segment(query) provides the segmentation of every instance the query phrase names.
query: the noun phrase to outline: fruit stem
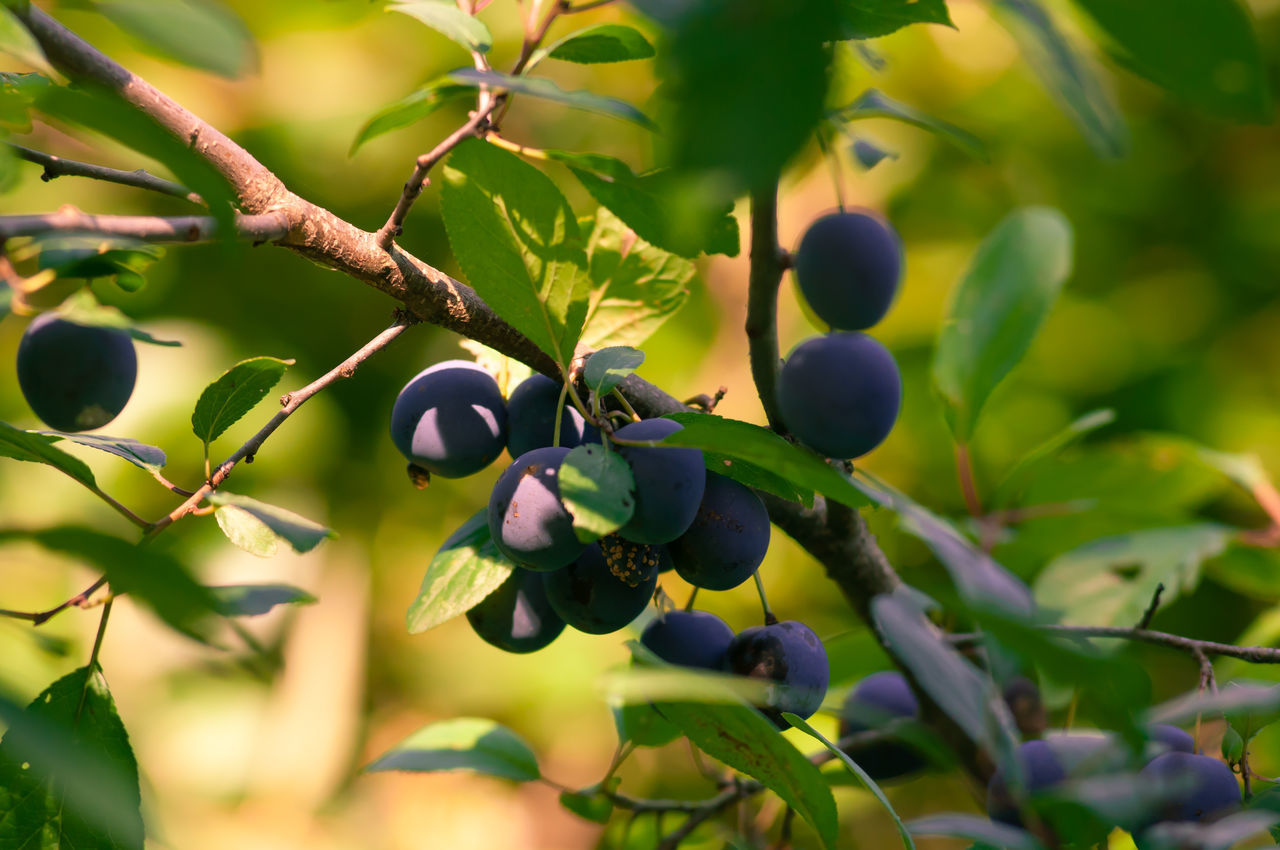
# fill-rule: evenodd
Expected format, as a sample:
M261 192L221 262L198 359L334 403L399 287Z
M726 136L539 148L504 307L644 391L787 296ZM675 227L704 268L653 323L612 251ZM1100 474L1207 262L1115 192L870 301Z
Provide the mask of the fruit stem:
M693 610L696 598L698 594L699 588L695 586L692 591L684 608L685 612Z
M553 429L553 447L559 447L563 413L568 391L568 384L567 382L562 385L560 394L557 403Z
M826 128L820 126L816 135L817 142L822 153L827 160L830 167L833 187L840 213L846 212L846 205L843 190L843 178L838 155L829 141Z
M967 443L957 442L955 448L955 455L958 477L963 498L967 509L972 516L979 519L983 518L983 511L976 486L971 458Z
M765 625L772 625L778 622L768 603L762 580L757 569L752 575L763 609Z
M616 387L612 389L611 393L615 398L623 407L627 414L631 417L632 421L638 421L642 418L635 410L619 389Z

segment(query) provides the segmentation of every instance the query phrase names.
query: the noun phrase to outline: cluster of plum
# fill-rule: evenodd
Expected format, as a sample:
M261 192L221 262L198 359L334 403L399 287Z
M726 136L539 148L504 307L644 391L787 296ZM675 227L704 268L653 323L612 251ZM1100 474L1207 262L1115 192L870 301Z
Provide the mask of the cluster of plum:
M1196 753L1192 735L1169 724L1154 724L1144 730L1148 743L1139 774L1152 804L1121 825L1138 834L1161 823L1196 822L1214 820L1241 805L1240 789L1232 769L1214 757ZM1043 736L1044 716L1037 688L1024 677L1015 677L1005 686L1004 697L1025 735L1036 736L1020 745L1017 755L1027 796L1050 792L1069 781L1114 774L1132 764L1126 745L1115 736L1100 733L1052 732ZM873 779L885 782L915 773L928 766L928 760L904 738L893 735L895 725L920 720L920 706L904 675L896 672L881 672L864 678L848 695L841 711L841 738L874 729L889 733L848 752ZM1024 826L1022 811L1001 770L997 770L988 783L987 812L993 820L1015 826ZM1101 825L1104 835L1110 825Z
M698 588L727 591L749 579L764 559L770 540L770 519L760 497L738 482L707 470L700 450L648 445L682 428L668 418L633 421L604 436L564 399L560 384L539 374L526 379L504 400L494 377L475 363L449 360L424 370L404 387L392 408L392 441L414 466L444 477L461 477L481 470L506 449L514 459L494 485L486 514L494 546L516 565L506 582L466 613L478 636L509 652L532 652L549 645L567 626L591 634L607 634L625 627L643 613L654 596L659 574L670 569ZM827 658L818 637L802 623L772 621L736 635L722 620L700 610L661 613L645 632L644 644L670 663L767 678L782 685L789 701L763 707L775 717L786 709L807 716L817 709L827 689ZM634 480L632 517L614 533L589 543L581 542L559 493L560 468L572 447L616 451L629 465Z
M22 393L35 414L52 429L67 432L78 432L101 427L112 420L121 412L131 396L137 378L137 359L131 335L122 329L77 324L49 311L35 318L25 330L17 351L17 377Z

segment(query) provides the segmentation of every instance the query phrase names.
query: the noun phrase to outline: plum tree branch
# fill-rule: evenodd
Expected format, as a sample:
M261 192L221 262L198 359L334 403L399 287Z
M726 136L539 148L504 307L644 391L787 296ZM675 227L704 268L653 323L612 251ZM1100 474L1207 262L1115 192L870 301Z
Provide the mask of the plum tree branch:
M768 424L780 434L786 434L777 405L776 390L779 356L776 316L778 294L784 269L777 233L777 184L771 181L769 187L751 192L751 237L747 316L745 329L749 347L749 358L752 375Z
M155 176L142 169L128 171L67 159L12 143L7 143L20 159L42 166L41 180L48 182L60 176L78 176L152 191L184 199L196 204L205 205L202 197L181 184Z
M99 215L87 214L69 205L51 213L0 216L0 238L37 235L54 232L88 233L132 238L149 242L201 242L213 239L217 232L217 223L212 216L182 216L174 217ZM275 242L283 239L289 234L289 220L283 213L275 212L257 215L236 215L236 237L256 242Z
M1198 659L1198 655L1231 657L1252 663L1269 664L1280 664L1280 648L1235 645L1184 637L1169 633L1134 627L1086 626L1055 624L1048 624L1038 627L1045 631L1080 638L1107 638L1128 640L1162 646L1190 653ZM948 636L954 646L963 647L978 644L984 637L976 633L959 633Z

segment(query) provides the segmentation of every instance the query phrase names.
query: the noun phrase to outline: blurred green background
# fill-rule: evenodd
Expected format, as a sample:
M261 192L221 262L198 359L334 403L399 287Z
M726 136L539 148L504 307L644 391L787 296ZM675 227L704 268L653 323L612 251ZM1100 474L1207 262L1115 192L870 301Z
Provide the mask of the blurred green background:
M860 122L855 131L898 155L867 172L843 156L840 173L847 201L883 211L902 234L908 263L900 300L875 332L903 366L905 408L892 436L863 465L939 513L963 514L948 433L928 381L929 358L948 295L981 237L1015 206L1044 203L1062 209L1076 229L1076 271L1025 362L997 391L983 415L973 447L979 488L985 494L1020 456L1085 412L1111 406L1118 420L1057 460L1027 487L1028 504L1091 497L1096 510L1031 522L1010 531L995 556L1029 579L1055 554L1103 535L1206 517L1249 528L1266 522L1249 497L1144 434L1171 433L1223 451L1256 453L1280 475L1280 131L1228 125L1190 111L1150 84L1108 67L1133 147L1126 159L1100 161L1036 81L1011 37L978 2L951 2L956 29L918 26L868 44L886 64L878 73L841 48L838 103L871 85L983 137L992 151L987 164L920 130L884 121ZM125 598L116 606L101 660L142 767L144 810L154 846L184 848L570 848L595 846L602 830L560 809L553 789L462 775L360 774L360 767L427 721L456 716L490 716L520 732L539 754L545 775L569 786L587 786L603 776L616 740L599 679L627 657L620 635L597 637L568 633L536 656L508 656L477 639L462 618L420 636L407 635L403 618L429 560L447 534L483 505L505 460L473 478L412 489L386 431L392 402L402 384L431 362L465 355L454 335L421 325L295 415L227 487L327 523L341 535L309 555L259 560L227 544L211 518L187 518L157 542L182 556L207 583L286 581L311 591L319 603L244 622L284 659L279 675L254 677L241 650L215 651L176 636ZM469 57L422 25L363 0L232 2L259 45L256 70L231 82L158 59L97 15L58 7L59 19L195 112L237 139L299 194L372 231L384 221L414 160L466 118L462 103L347 155L353 137L373 112ZM94 291L182 349L140 346L139 385L126 411L105 430L165 448L173 481L195 486L202 454L188 420L200 388L242 358L259 355L296 358L279 391L313 381L390 323L394 303L372 290L271 246L172 246L135 296L100 281ZM688 306L647 344L641 375L679 398L729 388L718 413L761 423L743 336L747 266L744 257L704 260ZM1157 615L1153 627L1202 638L1277 642L1280 630L1280 557L1262 550L1235 553ZM762 572L774 610L833 638L833 701L858 677L887 663L813 561L778 532ZM98 617L75 609L39 628L0 618L0 685L27 698L86 660ZM614 154L639 170L653 163L646 131L618 121L518 97L503 127L506 137L532 146ZM0 509L7 527L83 523L129 537L127 524L51 469L6 461L0 468ZM172 199L72 177L42 184L37 166L23 166L18 186L0 198L3 213L49 211L67 203L93 213L186 214L191 208ZM88 585L94 574L31 547L7 546L0 557L0 608L45 609ZM837 205L831 172L813 145L783 182L781 243L793 247L809 223ZM711 795L680 743L636 754L622 770L623 790L639 796ZM583 67L548 60L540 73L644 106L654 88L650 63ZM145 517L158 517L177 503L141 470L72 447L92 465L102 486ZM110 141L40 123L20 143L60 155L124 168L155 167ZM946 579L922 545L898 532L893 516L870 517L885 550L906 581L936 592ZM976 805L960 777L927 776L890 790L903 817ZM863 847L889 846L894 827L866 793L838 788L843 836ZM455 275L431 186L411 213L401 245ZM1195 664L1169 651L1126 648L1144 661L1160 698L1195 687ZM498 0L480 15L496 34L495 68L511 63L520 45L516 3ZM759 619L753 589L699 596L738 630ZM1280 35L1280 2L1252 3L1274 83ZM779 309L783 351L812 333L786 280ZM37 429L10 373L0 385L0 420ZM225 457L272 415L266 401L217 442L214 457ZM1280 732L1256 739L1256 771L1280 773ZM0 320L0 362L11 364L26 318ZM583 215L594 207L564 169L547 168ZM618 5L589 16L650 27ZM1221 665L1223 676L1266 677L1268 670ZM682 603L689 589L669 574L662 587ZM776 800L759 817L763 825L780 814ZM553 37L582 23L560 21ZM1072 18L1061 21L1083 45Z

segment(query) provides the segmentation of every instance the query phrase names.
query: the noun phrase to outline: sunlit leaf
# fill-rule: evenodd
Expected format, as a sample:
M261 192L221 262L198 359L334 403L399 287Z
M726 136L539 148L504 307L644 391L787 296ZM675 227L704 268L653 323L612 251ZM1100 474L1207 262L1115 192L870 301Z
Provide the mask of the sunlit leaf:
M487 518L487 510L482 509L467 521L446 540L429 564L416 597L410 607L406 617L408 632L416 634L427 630L467 611L504 583L511 573L514 565L498 551L491 538Z
M639 31L629 26L617 24L598 24L569 34L540 51L551 57L565 61L582 64L614 63L649 58L655 55L655 49Z
M214 596L219 612L226 616L261 616L279 605L298 604L313 604L318 600L309 593L294 586L282 584L247 584L245 585L234 585L212 586L208 588Z
M481 21L458 8L456 4L447 0L397 0L388 6L388 10L402 13L414 18L468 50L483 53L490 49L493 39L488 29Z
M219 509L230 508L251 516L267 528L272 534L288 543L295 552L306 554L327 538L336 536L331 529L285 509L244 496L218 490L208 497L208 501Z
M560 103L578 109L624 119L650 130L658 129L653 121L640 110L625 101L583 90L566 90L550 79L507 75L500 72L463 68L451 72L446 76L450 82L475 87L485 86L493 90L511 92Z
M243 22L223 3L200 0L94 0L93 7L118 26L163 56L191 66L211 71L226 77L238 77L253 69L257 62L256 46Z
M143 469L154 472L158 471L165 466L167 459L164 451L157 447L144 444L130 438L113 437L101 434L77 433L68 433L52 431L41 431L35 433L62 439L102 451L124 459Z
M926 23L940 24L954 27L944 0L839 0L838 5L842 37L862 39L887 35L911 24Z
M492 720L477 718L457 718L428 725L419 730L365 768L368 772L389 771L429 772L450 771L467 771L519 781L535 781L541 776L535 755L525 742L510 730Z
M438 80L418 89L401 99L385 107L367 121L358 133L350 148L349 155L354 153L367 142L389 132L409 126L425 118L459 97L475 91L469 86L451 84Z
M241 361L205 388L198 400L192 415L192 427L195 435L208 445L259 403L266 394L282 377L287 368L296 361L260 356Z
M561 501L572 517L575 533L580 541L589 542L616 531L628 522L635 510L634 479L630 466L616 451L608 451L601 444L585 444L573 448L560 464L558 484Z

